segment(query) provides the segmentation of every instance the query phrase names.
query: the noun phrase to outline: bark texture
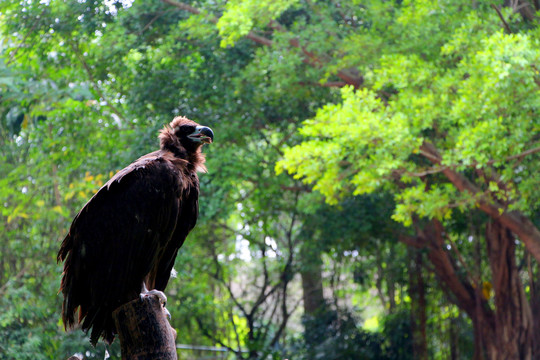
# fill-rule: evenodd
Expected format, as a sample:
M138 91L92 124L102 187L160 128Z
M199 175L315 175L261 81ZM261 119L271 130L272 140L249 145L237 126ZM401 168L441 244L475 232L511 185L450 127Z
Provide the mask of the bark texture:
M532 256L540 263L540 230L525 215L518 211L507 211L506 206L497 202L495 199L489 199L484 196L480 196L477 204L480 209L494 220L499 222L505 227L518 236ZM462 192L467 192L473 195L481 195L482 191L472 182L465 176L451 168L444 166L441 171L455 187ZM424 142L420 148L421 154L434 164L441 165L442 159L441 155L434 145L428 142Z
M426 313L425 285L423 275L423 260L421 251L409 249L409 255L411 260L409 266L409 295L411 299L411 324L413 348L414 359L421 360L428 360L428 355L426 325L427 320Z
M314 267L307 270L301 272L302 285L303 291L304 311L306 315L316 316L317 312L322 310L325 305L325 299L324 301L322 282L321 270L320 266Z
M527 298L516 262L515 253L516 238L502 221L492 220L486 225L485 243L491 271L491 282L484 282L468 270L462 260L457 264L452 255L454 251L459 259L458 249L450 249L445 246L445 232L441 222L433 220L423 226L416 223L417 237L400 239L410 246L426 249L428 259L443 288L451 299L469 316L473 324L475 339L475 359L503 360L512 359L526 360L538 358L540 354L535 340L537 336L533 329L538 328L536 319L539 312L536 306L532 308ZM484 290L484 285L491 285L494 293L490 294ZM537 300L533 292L531 302L537 306ZM418 283L419 279L411 279L411 283ZM490 299L494 299L495 306L490 305ZM416 321L420 321L419 314Z
M533 327L532 312L521 282L515 260L515 240L511 233L497 221L493 221L487 224L486 235L487 247L492 273L492 280L495 297L495 335L496 343L491 344L494 348L489 352L494 354L493 359L532 359L532 333Z
M141 299L137 299L123 305L118 308L113 312L113 316L120 341L122 357L123 360L150 360L154 359L171 360L176 360L177 356L175 340L176 336L176 332L170 325L166 317L165 311L161 305L157 296L148 296Z

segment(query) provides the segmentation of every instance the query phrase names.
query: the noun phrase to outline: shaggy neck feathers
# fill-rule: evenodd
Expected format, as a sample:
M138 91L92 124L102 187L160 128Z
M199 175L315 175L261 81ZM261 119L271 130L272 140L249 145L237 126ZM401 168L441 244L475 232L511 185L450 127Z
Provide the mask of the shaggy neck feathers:
M160 132L159 137L161 150L170 152L178 159L186 160L188 167L198 172L206 172L207 170L204 164L205 162L205 156L201 151L201 146L190 144L191 146L188 147L183 145L181 141L176 135L174 129L181 124L192 123L197 124L184 117L176 117L170 124L165 126ZM184 141L190 141L188 138Z

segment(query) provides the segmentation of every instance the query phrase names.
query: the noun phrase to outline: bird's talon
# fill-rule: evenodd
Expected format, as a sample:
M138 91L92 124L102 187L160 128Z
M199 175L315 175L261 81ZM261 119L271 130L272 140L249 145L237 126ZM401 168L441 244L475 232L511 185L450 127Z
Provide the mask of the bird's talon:
M169 319L167 320L171 320L171 315L169 311L164 307L163 306L164 313L165 311L166 317Z
M140 295L145 297L154 295L157 296L161 304L166 304L167 300L167 298L165 294L161 291L157 290L151 290L144 293L143 293Z

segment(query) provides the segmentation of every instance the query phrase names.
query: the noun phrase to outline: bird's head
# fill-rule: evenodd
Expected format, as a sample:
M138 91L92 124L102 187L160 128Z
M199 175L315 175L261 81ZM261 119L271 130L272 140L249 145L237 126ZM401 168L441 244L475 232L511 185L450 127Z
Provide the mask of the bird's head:
M161 147L176 152L175 150L180 150L180 147L189 153L194 153L198 151L203 144L208 144L212 143L214 134L212 130L208 127L199 125L195 122L184 117L175 117L172 122L162 130L160 135Z

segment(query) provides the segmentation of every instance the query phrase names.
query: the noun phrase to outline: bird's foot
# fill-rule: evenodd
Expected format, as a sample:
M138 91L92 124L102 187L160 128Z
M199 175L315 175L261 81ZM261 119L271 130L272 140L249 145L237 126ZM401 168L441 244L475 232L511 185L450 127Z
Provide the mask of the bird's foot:
M141 300L145 297L152 296L154 295L158 297L161 304L165 307L167 301L167 297L166 296L162 291L156 290L152 290L148 291L144 291L140 293L140 296Z
M167 310L165 306L167 302L167 298L165 294L161 291L157 290L152 290L148 291L144 283L143 282L142 292L140 293L140 297L141 301L146 297L155 295L156 296L157 296L159 300L163 310L166 316L169 320L171 319L171 315L169 311Z

